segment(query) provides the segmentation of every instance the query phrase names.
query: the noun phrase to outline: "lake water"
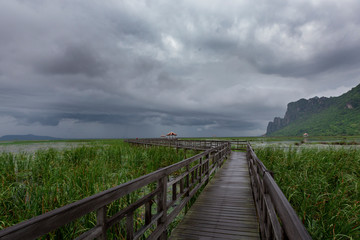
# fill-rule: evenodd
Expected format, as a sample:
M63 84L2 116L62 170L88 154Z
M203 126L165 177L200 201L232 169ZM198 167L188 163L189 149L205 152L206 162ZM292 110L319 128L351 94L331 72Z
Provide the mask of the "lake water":
M82 146L89 144L85 142L46 142L42 143L36 142L38 143L11 144L0 144L0 153L3 152L19 153L22 152L33 153L41 149L46 150L44 149L53 148L59 150ZM297 148L360 148L360 145L338 145L320 144L319 142L315 142L311 143L311 141L306 144L294 145L301 143L298 141L263 141L265 142L259 141L254 141L250 144L254 147L252 148L270 146L284 148L290 148L288 147ZM332 142L331 140L327 142Z
M58 149L59 150L63 149L76 147L86 145L86 143L78 142L55 142L47 143L49 142L45 142L43 143L36 143L16 144L8 144L0 145L0 153L3 152L19 153L22 152L33 153L40 149L44 150L50 148Z
M323 144L317 141L313 141L313 142L310 141L304 144L300 144L300 142L298 141L278 141L270 142L272 141L266 142L259 142L253 141L255 142L250 142L253 147L253 148L260 147L264 147L269 146L273 147L286 148L299 148L297 149L306 148L318 148L316 149L333 148L337 149L342 148L360 148L360 145L334 145L330 143L335 142L336 141L325 141L330 144Z

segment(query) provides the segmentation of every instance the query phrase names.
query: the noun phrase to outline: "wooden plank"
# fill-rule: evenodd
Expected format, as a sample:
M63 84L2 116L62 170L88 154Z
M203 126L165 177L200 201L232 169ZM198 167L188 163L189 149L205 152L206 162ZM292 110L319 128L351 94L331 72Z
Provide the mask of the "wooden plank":
M225 162L222 168L216 173L214 177L205 188L182 221L172 233L170 239L239 239L260 239L258 222L254 205L245 153L239 152L232 152L230 159Z
M239 240L243 239L250 240L259 240L259 237L256 236L240 235L226 234L214 232L200 231L189 231L185 230L181 232L180 231L177 235L171 236L171 240L178 239L184 240L197 239L222 239L220 240L226 239L230 239Z
M215 222L209 222L208 219L198 218L197 220L194 216L193 218L193 226L205 225L208 227L214 228L229 229L235 229L244 228L251 229L251 231L258 231L256 227L258 226L258 223L256 222L250 223L252 222L243 222L223 221L223 220ZM179 228L181 228L180 225Z
M255 230L257 229L251 228L244 228L238 227L240 228L227 229L223 227L220 228L212 225L213 226L199 225L186 225L188 226L183 226L178 228L183 232L185 232L192 233L190 232L196 231L197 233L195 234L198 234L198 232L203 232L221 234L225 237L230 235L235 236L245 236L258 237L258 231Z

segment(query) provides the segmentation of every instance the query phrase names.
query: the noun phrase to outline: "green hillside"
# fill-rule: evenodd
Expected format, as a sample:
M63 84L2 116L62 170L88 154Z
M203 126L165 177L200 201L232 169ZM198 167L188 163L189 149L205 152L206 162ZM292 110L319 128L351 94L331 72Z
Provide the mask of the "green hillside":
M353 135L360 135L360 85L359 85L346 93L338 97L327 99L330 104L317 112L304 112L300 114L295 119L279 129L271 133L266 134L269 136L292 136L301 135L306 132L310 135L314 136ZM287 114L288 116L290 112L288 108Z

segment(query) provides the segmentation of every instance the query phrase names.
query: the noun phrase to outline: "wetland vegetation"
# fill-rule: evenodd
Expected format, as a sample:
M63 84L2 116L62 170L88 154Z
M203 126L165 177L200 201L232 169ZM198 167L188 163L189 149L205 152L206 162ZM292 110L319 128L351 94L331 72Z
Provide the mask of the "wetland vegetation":
M256 154L263 162L267 168L275 173L275 179L283 192L303 222L313 239L360 239L360 149L356 148L336 148L332 147L322 148L303 148L291 147L288 149L273 147L262 147L256 149Z
M164 147L134 147L120 140L79 140L75 141L47 141L35 142L38 145L47 144L49 148L41 148L37 150L26 152L23 146L34 144L33 142L2 142L0 146L20 146L20 151L0 152L0 230L35 216L110 188L184 159L185 155L183 151ZM283 137L215 138L222 140L250 141L253 145L259 159L263 161L267 168L275 173L275 179L295 210L314 239L360 239L360 159L359 136L336 136L334 137L309 137L305 143L303 137ZM89 214L70 224L44 237L52 239L70 238L79 234L94 226L96 218L95 214ZM113 204L108 210L109 215L117 208L122 208L134 201L145 192L136 192ZM118 239L125 235L120 231L114 232ZM57 145L62 146L68 144L64 149L50 147ZM187 158L196 153L187 151ZM141 222L142 215L136 218Z
M98 140L96 141L88 141L86 145L69 147L64 149L51 148L38 150L34 152L21 152L17 153L7 152L0 152L0 230L25 220L65 205L126 182L182 160L186 157L183 151L164 147L134 147L120 140L110 140L104 141ZM69 239L94 226L96 219L95 214L90 214L44 237L54 239ZM108 212L114 211L115 207L123 207L137 199L136 193L143 196L144 192L138 192L129 195L109 207ZM187 158L196 153L187 151ZM117 237L121 239L121 232L117 232ZM141 221L141 215L138 220Z

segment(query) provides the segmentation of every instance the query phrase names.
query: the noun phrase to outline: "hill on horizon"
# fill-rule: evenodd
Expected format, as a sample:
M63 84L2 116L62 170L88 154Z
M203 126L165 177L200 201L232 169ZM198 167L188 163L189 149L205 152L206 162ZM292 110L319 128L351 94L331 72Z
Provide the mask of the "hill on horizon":
M284 118L275 117L273 121L268 124L266 135L269 136L299 136L307 133L311 136L324 136L347 135L360 135L360 84L346 93L338 97L320 97L322 98L316 97L308 99L309 100L303 99L288 104L286 113Z
M1 137L0 136L0 141L9 141L24 140L28 141L41 140L61 140L61 138L57 138L48 136L39 136L31 134L26 134L28 135L5 135Z

